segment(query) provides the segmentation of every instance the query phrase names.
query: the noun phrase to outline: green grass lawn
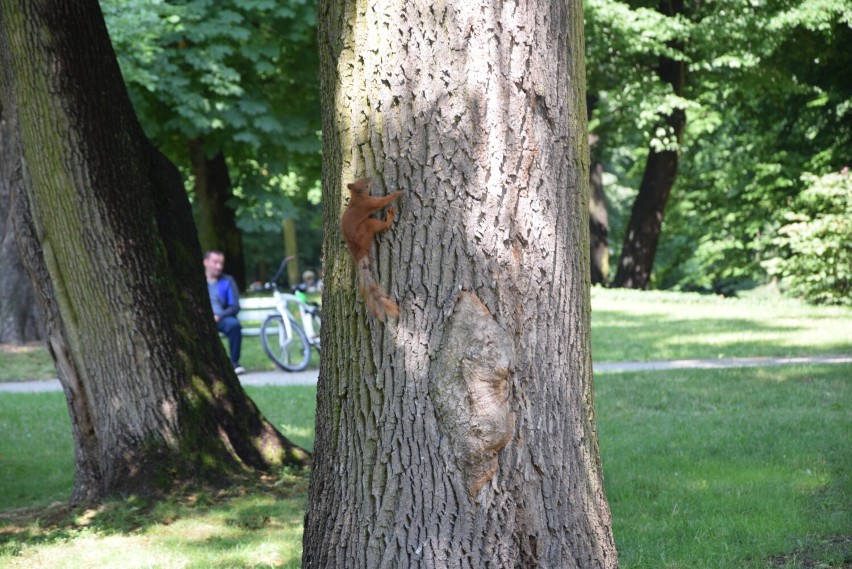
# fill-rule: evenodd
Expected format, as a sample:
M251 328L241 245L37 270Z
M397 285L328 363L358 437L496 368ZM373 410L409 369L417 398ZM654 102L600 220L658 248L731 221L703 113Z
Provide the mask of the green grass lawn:
M852 562L852 454L848 449L852 427L852 365L838 365L728 370L698 370L643 373L600 373L596 380L596 403L607 494L612 509L616 542L624 568L845 568ZM68 512L60 506L44 507L49 501L65 499L70 489L73 466L70 435L62 394L2 394L0 402L0 504L0 567L298 567L302 516L307 493L304 475L283 474L281 479L236 486L225 494L210 492L179 493L162 504L146 504L134 499L110 503L96 510ZM314 387L265 387L248 389L264 413L290 437L309 448L313 442Z
M43 505L55 501L67 500L73 481L73 450L69 419L63 392L43 393L18 394L0 393L0 511L34 505ZM268 388L246 387L247 391L271 422L296 443L308 449L312 449L316 390L312 387L292 387Z
M592 349L594 361L640 361L672 359L769 356L795 356L852 353L852 308L816 307L785 298L760 299L720 298L708 295L654 291L636 291L592 288ZM47 350L39 346L30 346L23 349L10 347L0 350L0 382L56 377ZM242 363L248 370L275 370L275 366L264 353L258 337L244 337ZM312 350L312 367L318 366L318 354Z
M55 367L44 345L35 343L20 346L5 344L0 344L0 382L18 381L32 379L48 379L56 377Z
M786 298L761 299L722 298L706 295L657 291L639 291L592 288L592 347L594 361L638 361L698 358L817 355L822 354L852 354L852 309L838 307L816 307Z
M787 566L767 563L767 558L812 559L814 564L793 564L789 567L849 567L852 562L852 453L848 452L852 433L852 366L805 366L797 367L626 374L599 374L595 386L600 441L607 495L613 512L615 537L624 568L723 568Z

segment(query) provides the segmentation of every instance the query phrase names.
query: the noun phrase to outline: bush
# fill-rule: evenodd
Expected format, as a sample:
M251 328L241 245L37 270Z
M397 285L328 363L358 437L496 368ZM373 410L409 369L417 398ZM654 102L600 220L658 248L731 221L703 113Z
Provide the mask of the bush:
M777 256L761 263L769 274L781 278L783 284L793 293L813 303L852 305L850 293L850 279L852 275L852 191L852 175L847 167L840 172L828 174L820 177L810 174L803 175L802 179L808 186L798 197L795 203L797 207L785 215L786 224L781 227L772 242L777 248Z

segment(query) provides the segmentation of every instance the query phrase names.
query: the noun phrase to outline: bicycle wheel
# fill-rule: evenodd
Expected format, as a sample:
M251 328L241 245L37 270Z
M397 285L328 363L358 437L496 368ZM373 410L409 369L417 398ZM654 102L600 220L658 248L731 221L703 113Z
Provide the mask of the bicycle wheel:
M291 317L289 321L290 334L281 315L275 314L270 316L262 323L260 337L262 345L268 357L274 361L283 370L292 372L304 370L308 365L310 360L310 346L303 330Z

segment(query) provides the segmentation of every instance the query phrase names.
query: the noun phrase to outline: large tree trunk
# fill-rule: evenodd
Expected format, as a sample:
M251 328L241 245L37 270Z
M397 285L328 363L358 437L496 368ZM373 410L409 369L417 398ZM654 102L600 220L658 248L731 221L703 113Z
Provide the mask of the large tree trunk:
M14 138L16 130L10 118L10 112L4 112L0 103L0 343L20 343L44 340L44 332L33 289L28 279L21 263L14 231L12 215L12 206L13 186L21 184L21 180L17 142Z
M307 458L268 423L244 393L231 368L214 328L200 262L201 251L178 171L147 142L133 114L96 0L0 0L0 68L3 74L2 105L17 116L24 185L15 200L16 234L45 318L49 347L67 398L75 444L74 502L95 502L114 492L157 490L188 477L219 481L223 475L253 468L263 469Z
M211 157L206 154L203 140L195 139L189 143L191 163L195 179L194 187L199 211L199 221L198 232L203 250L218 250L225 254L225 272L233 276L241 290L246 289L246 273L241 231L236 224L236 212L229 203L233 198L230 176L224 155L220 151Z
M322 0L318 6L324 133L325 270L323 348L318 397L315 463L305 524L303 568L473 567L617 567L609 511L604 494L594 418L589 332L588 170L581 2L534 2L498 9L491 3L399 1L376 5L362 1ZM376 196L402 189L397 224L377 238L372 269L400 307L400 317L383 325L365 314L339 228L344 182L371 175Z
M668 149L660 151L650 148L638 195L633 206L629 223L625 235L619 265L613 283L615 287L644 289L648 287L661 231L665 209L677 176L679 161L679 147L686 121L684 109L677 108L664 118L667 136L676 141L677 149ZM661 56L657 74L665 82L671 85L674 95L683 95L686 67L685 61ZM683 0L660 0L659 11L672 17L683 13ZM682 44L673 43L674 48L683 49Z

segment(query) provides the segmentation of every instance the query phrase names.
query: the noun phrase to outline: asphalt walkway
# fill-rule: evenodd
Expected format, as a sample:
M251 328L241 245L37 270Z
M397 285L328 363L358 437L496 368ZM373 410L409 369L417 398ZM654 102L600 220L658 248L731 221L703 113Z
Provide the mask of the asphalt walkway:
M594 372L629 372L686 369L715 369L815 364L837 364L852 363L852 355L844 356L773 357L669 360L637 362L604 362L593 364ZM266 371L245 373L239 377L243 385L262 386L312 385L317 383L318 371L314 369L301 372ZM36 392L59 391L61 387L57 379L0 383L0 392Z

